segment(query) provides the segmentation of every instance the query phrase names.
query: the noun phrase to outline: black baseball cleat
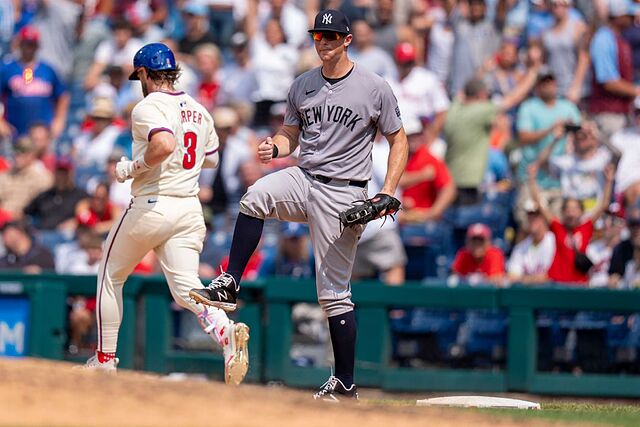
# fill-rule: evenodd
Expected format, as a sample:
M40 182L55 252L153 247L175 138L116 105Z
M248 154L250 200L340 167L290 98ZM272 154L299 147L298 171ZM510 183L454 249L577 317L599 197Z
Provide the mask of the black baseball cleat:
M213 280L207 287L199 289L190 289L189 296L196 302L211 306L227 311L232 311L236 310L237 304L237 295L239 288L236 284L235 280L229 273L223 273Z
M353 399L357 401L359 399L356 386L354 383L348 388L336 377L332 375L321 387L319 391L313 395L314 400L320 400L337 403L347 400L351 400Z

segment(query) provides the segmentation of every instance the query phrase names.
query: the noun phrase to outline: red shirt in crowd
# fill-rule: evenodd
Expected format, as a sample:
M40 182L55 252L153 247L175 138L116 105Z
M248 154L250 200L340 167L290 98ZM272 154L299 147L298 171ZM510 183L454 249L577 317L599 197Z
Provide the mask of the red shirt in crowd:
M433 178L405 188L402 194L403 202L408 208L430 208L433 204L438 194L444 187L450 183L452 179L446 164L432 155L427 146L423 146L412 155L408 161L406 171L414 172L429 168L433 169Z
M484 257L479 261L475 259L467 248L460 249L456 255L452 268L453 272L462 277L477 273L482 274L489 278L501 275L505 273L505 260L502 252L498 247L490 246L487 251Z
M107 205L103 213L99 213L91 208L76 215L76 219L80 225L84 225L88 227L93 228L97 223L112 220L113 218L112 211L113 213L113 205L111 202L107 202Z
M556 249L554 258L548 272L549 279L555 282L566 283L584 283L588 282L588 275L577 270L574 265L575 255L575 248L584 253L588 244L592 237L594 228L593 221L589 219L577 227L570 233L565 226L556 219L551 222L550 230L554 234L556 243Z

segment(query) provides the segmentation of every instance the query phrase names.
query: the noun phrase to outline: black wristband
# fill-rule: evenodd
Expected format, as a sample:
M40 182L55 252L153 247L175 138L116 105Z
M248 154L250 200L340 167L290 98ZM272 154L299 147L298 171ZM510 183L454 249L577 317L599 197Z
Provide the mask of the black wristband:
M273 147L273 151L272 158L277 158L279 153L278 147L274 144Z

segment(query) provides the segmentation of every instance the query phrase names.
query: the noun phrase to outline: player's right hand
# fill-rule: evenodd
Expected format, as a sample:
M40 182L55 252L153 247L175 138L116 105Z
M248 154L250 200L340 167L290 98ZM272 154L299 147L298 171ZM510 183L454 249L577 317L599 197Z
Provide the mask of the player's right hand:
M128 160L124 155L116 165L115 174L118 182L123 183L128 179L132 178L130 174L132 161Z
M258 156L260 160L263 164L268 164L272 160L273 154L273 149L274 145L271 137L267 137L265 140L260 143L258 147Z

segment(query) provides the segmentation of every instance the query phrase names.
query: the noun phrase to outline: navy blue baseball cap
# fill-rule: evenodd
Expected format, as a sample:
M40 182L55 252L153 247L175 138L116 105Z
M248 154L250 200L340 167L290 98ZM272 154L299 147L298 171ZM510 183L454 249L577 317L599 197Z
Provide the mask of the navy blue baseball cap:
M331 9L327 9L321 11L316 15L313 28L308 32L325 31L332 31L345 34L350 34L351 32L349 19L344 14L338 10Z
M175 56L169 47L162 43L150 43L138 50L133 59L134 70L129 77L129 80L139 80L137 74L137 70L141 67L156 71L175 70L176 66Z

